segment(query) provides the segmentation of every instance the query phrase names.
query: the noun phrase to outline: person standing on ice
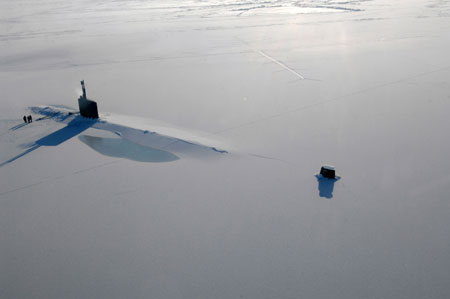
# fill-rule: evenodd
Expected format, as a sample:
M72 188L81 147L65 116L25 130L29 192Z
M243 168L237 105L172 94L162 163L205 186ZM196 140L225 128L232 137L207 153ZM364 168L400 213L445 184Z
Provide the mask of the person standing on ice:
M32 121L32 117L30 114L27 118L28 123L31 123Z
M23 119L26 124L27 122L27 117L25 116L23 116Z

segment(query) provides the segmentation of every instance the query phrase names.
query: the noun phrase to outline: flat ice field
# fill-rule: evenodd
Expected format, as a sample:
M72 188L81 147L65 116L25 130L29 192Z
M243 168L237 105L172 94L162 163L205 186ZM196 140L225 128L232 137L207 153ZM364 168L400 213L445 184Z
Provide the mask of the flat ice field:
M0 298L334 298L450 298L450 0L357 1L311 0L248 0L124 1L0 0ZM92 122L77 115L81 79L85 79L88 97L98 102L100 119ZM332 181L315 177L323 164L335 165L341 179ZM33 115L34 121L28 125L22 122L23 115Z

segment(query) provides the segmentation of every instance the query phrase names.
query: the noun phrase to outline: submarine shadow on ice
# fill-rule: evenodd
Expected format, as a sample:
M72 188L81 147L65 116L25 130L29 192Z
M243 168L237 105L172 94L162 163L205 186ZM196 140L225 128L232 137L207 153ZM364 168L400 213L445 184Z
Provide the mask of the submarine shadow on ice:
M97 152L107 156L119 158L123 158L139 162L149 162L158 163L175 161L179 159L179 157L172 153L167 151L137 144L122 138L113 138L101 137L86 135L78 136L79 140Z
M164 135L149 131L109 122L103 119L91 119L83 117L73 110L64 106L39 106L30 108L32 112L43 115L44 116L36 120L53 119L54 121L67 124L66 126L27 145L25 151L6 161L0 163L0 168L26 155L42 146L57 146L85 131L90 128L113 133L121 137L119 138L111 138L85 135L78 139L99 153L108 156L127 159L140 162L168 162L179 160L178 153L185 157L198 158L205 159L228 153L227 151L211 146L204 145L177 137Z
M15 156L4 162L0 163L0 168L18 159L43 146L57 146L61 144L79 134L91 127L97 122L94 120L86 119L80 116L75 116L66 126L37 140L33 143L23 152Z
M35 144L41 146L57 146L74 137L91 127L97 122L94 120L86 119L80 116L77 116L67 124L67 126L48 135L36 141Z

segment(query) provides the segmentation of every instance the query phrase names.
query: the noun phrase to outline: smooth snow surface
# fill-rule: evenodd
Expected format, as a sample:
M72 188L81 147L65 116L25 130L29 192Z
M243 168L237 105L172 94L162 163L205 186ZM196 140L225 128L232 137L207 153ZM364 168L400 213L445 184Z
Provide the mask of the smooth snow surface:
M450 0L346 1L324 0L94 0L64 1L0 0L0 298L7 298L319 298L450 298L450 141L448 131L450 127ZM101 120L86 120L76 114L79 81L85 79L88 97L98 103ZM315 175L326 162L336 166L340 180L327 180ZM21 117L32 114L34 121L25 125Z

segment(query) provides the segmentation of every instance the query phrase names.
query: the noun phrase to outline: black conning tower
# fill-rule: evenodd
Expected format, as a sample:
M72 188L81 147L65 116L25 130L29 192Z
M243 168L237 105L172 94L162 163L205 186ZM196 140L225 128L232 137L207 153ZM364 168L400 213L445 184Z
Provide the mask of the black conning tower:
M99 118L97 104L96 102L91 100L87 99L86 95L86 91L83 79L81 82L83 93L83 95L79 97L78 101L79 105L80 114L85 117L92 118L96 119Z

